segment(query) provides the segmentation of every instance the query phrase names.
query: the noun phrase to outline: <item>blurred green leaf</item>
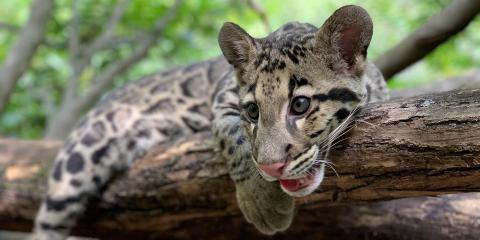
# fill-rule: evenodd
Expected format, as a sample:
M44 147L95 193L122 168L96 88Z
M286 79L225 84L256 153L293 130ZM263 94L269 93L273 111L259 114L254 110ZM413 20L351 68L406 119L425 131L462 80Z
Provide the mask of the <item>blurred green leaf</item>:
M162 37L144 60L117 79L114 85L118 86L151 73L160 71L174 65L186 64L219 55L220 51L217 45L217 32L224 21L232 21L239 24L255 37L262 37L267 34L258 16L248 8L244 0L208 0L190 1L186 0L180 8L175 21L168 26ZM71 16L71 0L57 0L55 13L49 25L46 45L41 46L33 60L31 67L17 85L5 115L0 120L0 135L24 138L37 138L42 136L46 122L45 94L39 94L46 91L49 99L58 105L71 70L68 60L72 57L68 51L69 23ZM369 11L374 21L374 34L369 54L369 58L374 58L399 42L431 16L439 11L451 1L446 0L402 1L378 0L331 0L319 1L303 0L287 1L265 0L260 2L264 7L274 30L289 21L307 22L320 26L331 13L338 7L349 4L359 4ZM420 62L394 77L388 85L392 88L411 87L461 73L473 67L479 67L480 57L480 18L477 18L466 31L454 37ZM174 0L153 0L149 1L131 1L119 25L115 27L115 31L119 36L134 38L138 34L148 30L157 19L173 4ZM79 6L81 23L80 34L82 42L88 42L99 35L117 0L81 0ZM129 55L134 49L126 43L113 49L97 53L81 77L79 93L83 92L91 85L90 80L110 63ZM27 20L31 0L0 1L0 21L20 26ZM4 59L15 40L16 33L0 30L0 60Z

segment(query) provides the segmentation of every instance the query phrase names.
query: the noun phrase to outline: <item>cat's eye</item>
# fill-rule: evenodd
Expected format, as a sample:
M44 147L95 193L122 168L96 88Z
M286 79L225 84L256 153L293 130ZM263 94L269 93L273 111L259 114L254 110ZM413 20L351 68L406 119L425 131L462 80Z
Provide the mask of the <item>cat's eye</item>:
M253 103L249 103L246 107L246 112L248 116L251 120L256 121L258 119L259 115L259 109L257 104Z
M304 96L298 96L300 97L295 97L292 101L290 109L291 114L296 115L301 115L303 114L309 109L310 105L310 99Z

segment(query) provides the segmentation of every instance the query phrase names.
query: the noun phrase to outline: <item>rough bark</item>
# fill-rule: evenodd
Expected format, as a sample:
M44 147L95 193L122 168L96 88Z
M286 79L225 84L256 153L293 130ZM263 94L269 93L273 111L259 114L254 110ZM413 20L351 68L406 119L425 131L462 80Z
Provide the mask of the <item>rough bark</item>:
M47 25L51 15L54 5L53 0L34 0L30 9L30 15L27 21L9 52L2 66L0 66L0 115L4 112L10 95L13 90L16 83L20 78L28 67L38 47L42 42L47 29Z
M304 236L313 239L330 239L333 235L341 239L350 239L351 235L373 239L429 239L432 235L442 239L460 236L467 239L479 234L478 194L456 195L431 198L409 199L360 206L354 206L370 201L480 191L480 90L462 90L435 95L427 95L408 99L368 105L359 113L355 128L350 131L347 139L341 142L332 150L331 154L338 176L331 171L322 185L322 189L306 198L298 199L299 210L292 228L278 236L279 239ZM84 235L103 237L107 239L130 239L134 237L144 239L183 239L192 238L225 239L264 238L243 220L235 204L234 187L228 176L223 162L205 142L211 136L206 131L174 143L167 143L152 150L144 159L137 161L127 174L121 175L109 186L100 199L94 200L90 209L75 232ZM45 187L45 182L59 142L37 142L0 140L0 165L2 181L0 187L0 228L28 231Z
M433 51L436 47L446 41L451 37L463 30L480 12L480 0L454 0L440 13L431 17L427 22L391 49L387 51L374 61L384 75L385 79L389 79L394 75L421 59L426 55Z

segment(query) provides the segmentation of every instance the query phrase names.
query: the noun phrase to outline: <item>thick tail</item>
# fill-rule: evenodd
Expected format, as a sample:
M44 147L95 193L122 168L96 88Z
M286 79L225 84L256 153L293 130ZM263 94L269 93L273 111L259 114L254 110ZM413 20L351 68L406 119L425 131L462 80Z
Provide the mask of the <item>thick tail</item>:
M160 129L158 120L150 121L144 119L136 121L131 121L135 124L126 125L125 130L113 132L114 127L106 122L99 122L87 123L85 127L78 128L72 135L73 141L68 141L57 157L49 182L48 191L35 220L33 240L62 240L67 237L79 218L83 213L90 199L98 195L103 188L117 172L125 170L135 160L144 155L151 146L172 137Z

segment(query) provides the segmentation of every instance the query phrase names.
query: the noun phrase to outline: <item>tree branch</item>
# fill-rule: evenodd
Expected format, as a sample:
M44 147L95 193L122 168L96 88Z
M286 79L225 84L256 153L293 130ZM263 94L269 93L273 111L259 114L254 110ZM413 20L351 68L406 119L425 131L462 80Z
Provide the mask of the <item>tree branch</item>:
M430 18L426 23L411 34L397 45L387 51L375 60L375 64L379 67L386 80L421 59L426 55L433 51L436 47L446 41L452 36L460 32L477 16L480 11L480 1L462 0L455 0L440 13Z
M115 29L124 14L125 9L129 4L131 0L119 0L115 6L108 21L106 23L101 34L90 44L85 48L85 56L89 59L97 52L107 47L109 47L114 38Z
M95 51L100 50L105 47L112 47L114 43L118 44L117 39L113 33L115 26L121 18L129 0L118 1L103 31L98 38L89 45L84 47L82 56L74 59L72 64L74 71L70 77L68 91L65 92L60 108L54 115L49 117L45 138L50 139L61 139L67 134L80 114L97 102L101 95L107 90L118 75L126 71L146 56L149 50L160 37L164 29L173 19L176 15L178 7L182 1L176 0L175 4L160 18L156 21L153 27L149 33L144 35L138 34L138 38L133 44L135 48L131 54L125 58L109 64L106 69L96 75L91 81L91 85L84 95L80 97L76 97L76 83L82 72L89 62Z
M68 43L69 51L73 57L71 58L74 58L80 55L81 49L81 45L79 33L80 24L79 1L77 0L73 0L72 3L71 12L72 16L70 20L68 28L69 36Z
M143 36L137 43L138 47L134 50L132 54L126 58L113 63L102 72L96 76L92 81L93 86L92 86L81 100L79 105L81 109L85 109L93 105L112 83L118 75L126 71L137 63L146 56L149 50L161 36L164 30L175 17L178 9L182 1L180 0L176 0L175 4L168 10L164 16L156 21L153 28L149 34Z
M414 239L427 239L432 236L440 236L434 239L451 239L453 233L462 236L473 236L480 231L476 206L473 202L480 200L479 194L449 196L397 201L359 207L352 203L465 192L480 191L480 111L478 103L480 90L464 90L367 105L358 115L355 128L351 131L348 140L343 141L331 151L331 158L338 174L328 173L321 190L296 202L301 207L291 229L278 237L288 239L304 235L316 239L331 239L332 230L339 230L339 239L350 239L348 233L364 234L370 232L385 234L397 234L397 238L384 237L383 239L403 239L398 235L409 236ZM110 185L100 200L94 204L76 229L77 233L109 239L139 239L151 237L186 239L190 237L216 239L229 238L262 238L252 227L243 220L236 206L233 182L229 180L224 163L204 141L210 137L210 133L199 133L174 142L165 143L152 150L145 158L136 162L127 174L121 176ZM3 169L0 196L0 229L30 230L30 222L33 218L42 195L45 191L45 184L53 157L60 144L56 142L32 142L1 140L0 145L3 153L0 157L0 169ZM419 225L433 230L418 229ZM347 234L346 238L340 238L341 233ZM221 228L228 236L218 232Z
M272 31L272 29L266 13L264 9L260 3L255 0L247 0L247 4L249 8L259 16L263 24L267 34L270 34Z
M4 29L11 32L18 32L20 29L20 27L16 26L16 25L4 22L0 22L0 29Z
M70 33L69 43L70 63L72 69L63 98L62 104L68 105L66 107L70 108L71 102L76 102L77 98L78 82L82 72L87 66L95 53L105 47L109 45L109 43L113 38L115 28L123 15L124 11L130 0L119 0L116 4L109 19L104 26L102 33L89 44L81 44L79 33L80 25L80 16L78 0L74 0L72 4L72 17L70 21L69 31Z
M79 0L73 0L71 9L72 15L69 23L68 30L69 34L68 45L68 49L70 54L70 58L69 60L71 68L71 72L63 96L63 104L66 101L74 101L77 97L77 93L79 76L81 72L85 67L87 61L81 56L82 50L82 46L80 41L79 30L80 26L79 5Z
M9 52L2 66L0 66L0 116L4 111L10 95L16 83L28 67L32 58L38 47L43 41L47 26L49 20L53 9L53 0L34 0L31 5L29 17L27 21Z

